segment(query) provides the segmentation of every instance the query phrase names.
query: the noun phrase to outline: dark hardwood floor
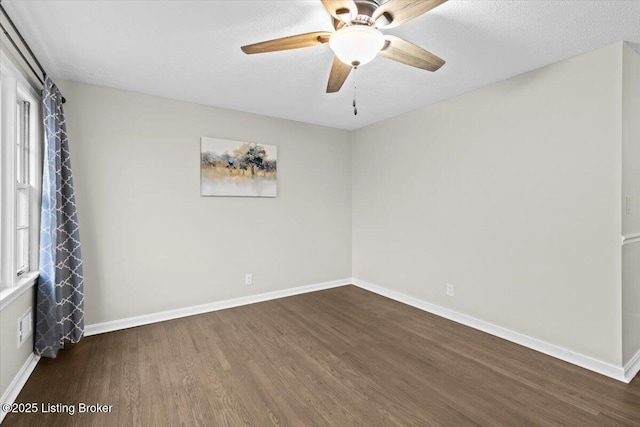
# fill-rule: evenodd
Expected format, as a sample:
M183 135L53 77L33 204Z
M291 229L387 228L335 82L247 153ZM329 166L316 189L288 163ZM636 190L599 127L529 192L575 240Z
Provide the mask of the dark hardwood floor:
M513 426L540 425L573 425L577 426L640 425L640 378L627 385L517 345L352 286L347 286L85 338L78 344L60 353L57 360L42 359L16 401L22 402L112 405L112 412L97 414L8 414L2 426L119 426L330 425L334 426L429 425L460 426L468 425Z

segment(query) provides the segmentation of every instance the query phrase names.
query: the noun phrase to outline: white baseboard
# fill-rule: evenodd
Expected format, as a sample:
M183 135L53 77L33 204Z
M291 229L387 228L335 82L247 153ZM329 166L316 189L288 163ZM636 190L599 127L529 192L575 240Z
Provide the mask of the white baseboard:
M624 370L624 374L625 380L628 384L640 371L640 349L625 365Z
M352 283L364 289L417 308L507 340L584 368L626 383L630 382L640 368L640 352L623 368L596 359L532 337L505 328L419 299L414 297L357 279L353 278Z
M200 314L230 308L301 294L353 284L364 289L417 308L507 340L592 371L626 383L629 383L640 370L640 351L623 367L613 365L567 349L458 312L355 278L349 278L340 280L315 284L210 303L100 323L85 326L85 336L89 336L119 330Z
M0 404L10 404L14 403L17 397L41 358L34 353L32 353L18 372L11 383L5 391L0 399ZM0 411L0 423L3 421L7 413L1 410Z
M124 329L200 314L225 309L261 302L311 292L343 286L351 283L351 278L320 283L270 292L227 300L208 303L200 305L159 312L117 320L88 325L85 328L84 336L89 336Z

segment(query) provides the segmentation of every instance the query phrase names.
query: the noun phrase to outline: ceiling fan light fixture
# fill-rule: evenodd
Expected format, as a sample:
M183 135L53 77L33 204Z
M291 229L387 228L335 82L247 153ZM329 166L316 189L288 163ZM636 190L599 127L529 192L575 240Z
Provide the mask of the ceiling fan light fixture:
M374 59L385 43L384 35L376 29L365 25L353 25L342 28L331 35L329 42L331 48L339 59L347 65L354 66L364 65Z

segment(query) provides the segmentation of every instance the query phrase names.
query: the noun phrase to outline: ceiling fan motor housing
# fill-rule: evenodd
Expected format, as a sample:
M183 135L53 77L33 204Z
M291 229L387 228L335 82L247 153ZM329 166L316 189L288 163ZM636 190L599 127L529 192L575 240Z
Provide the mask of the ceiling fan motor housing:
M385 3L387 1L367 0L355 0L358 11L356 17L351 17L350 24L351 25L384 26L391 22L392 18L387 12L382 15L374 21L373 16L375 11L380 5ZM349 24L337 19L334 22L334 26L336 30L340 29Z

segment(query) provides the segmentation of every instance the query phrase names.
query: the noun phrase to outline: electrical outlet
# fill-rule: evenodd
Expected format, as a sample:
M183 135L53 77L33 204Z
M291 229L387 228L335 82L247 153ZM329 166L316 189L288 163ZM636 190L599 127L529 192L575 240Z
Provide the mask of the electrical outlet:
M252 285L253 283L253 277L252 273L248 273L246 274L245 275L245 285Z
M452 284L447 284L446 286L446 290L447 296L449 296L453 297L454 295L454 285Z
M18 348L20 348L28 339L32 334L32 312L33 311L29 310L23 314L18 320Z
M628 196L626 196L625 201L625 210L627 215L630 215L632 210L631 198Z

